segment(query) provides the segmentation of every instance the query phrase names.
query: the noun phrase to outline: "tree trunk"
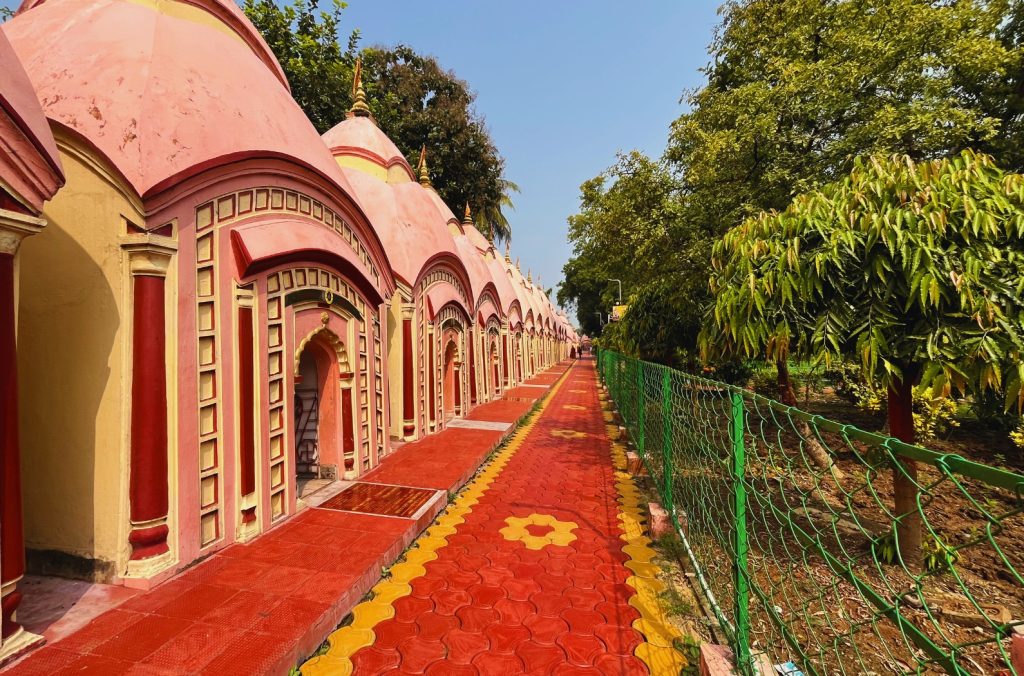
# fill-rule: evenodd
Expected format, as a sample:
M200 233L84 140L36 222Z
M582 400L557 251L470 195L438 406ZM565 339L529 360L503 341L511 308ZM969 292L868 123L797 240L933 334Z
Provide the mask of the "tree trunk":
M839 468L835 466L830 455L820 443L815 433L807 422L800 420L793 420L794 424L804 440L804 447L808 454L816 465L823 470L827 471L831 470L836 480L842 479L844 474ZM777 373L777 380L781 401L788 406L798 407L799 403L789 374L788 365L785 359L776 361Z
M897 526L897 540L900 558L911 572L919 572L923 567L922 546L922 520L918 505L917 464L915 460L897 457L893 471L895 512L900 517ZM914 444L914 435L912 400L914 373L906 367L903 371L903 379L890 385L888 392L888 413L889 435L908 444Z

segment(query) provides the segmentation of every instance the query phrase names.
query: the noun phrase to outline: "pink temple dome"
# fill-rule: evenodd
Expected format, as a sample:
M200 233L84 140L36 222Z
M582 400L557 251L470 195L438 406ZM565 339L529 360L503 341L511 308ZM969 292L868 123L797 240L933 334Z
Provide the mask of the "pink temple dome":
M265 42L234 2L227 0L177 0L174 12L160 11L170 3L151 4L124 0L27 0L14 18L2 26L27 70L47 116L83 136L110 161L139 195L145 197L211 167L249 158L281 158L303 164L347 190L347 185L311 123L292 98L283 73Z
M354 156L369 160L385 168L400 164L411 178L415 178L413 172L404 156L394 143L375 123L371 118L355 116L344 120L323 134L322 139L334 156Z
M499 301L502 306L502 313L508 315L512 304L517 298L507 271L507 264L497 251L494 258L487 261L491 271L498 294Z

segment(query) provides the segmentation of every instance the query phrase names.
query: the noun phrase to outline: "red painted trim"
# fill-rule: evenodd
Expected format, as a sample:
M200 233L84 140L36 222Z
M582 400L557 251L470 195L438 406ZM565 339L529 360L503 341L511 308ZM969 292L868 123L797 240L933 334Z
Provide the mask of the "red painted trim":
M134 279L134 300L132 370L131 449L130 483L129 488L131 521L136 522L147 521L168 516L168 490L166 364L164 287L165 278L157 276L136 275ZM133 545L132 560L144 559L166 551L166 526L134 530L128 540Z
M402 323L403 387L403 421L409 421L414 418L415 412L413 357L412 319L405 319ZM413 434L415 428L414 424L404 424L404 434Z
M0 626L0 634L4 639L14 634L20 628L20 624L13 619L15 613L23 598L23 595L19 589L15 589L0 601L0 616L2 616L2 626Z
M436 421L435 402L436 388L434 358L434 348L433 341L429 340L427 345L427 349L429 357L428 363L429 375L429 419L432 423Z
M509 378L508 353L508 337L505 333L502 337L503 353L502 351L503 359L503 368L504 378L507 384Z
M342 391L342 423L344 464L347 470L354 469L355 458L354 457L356 445L355 440L354 425L352 408L352 388L344 388ZM353 465L349 466L350 459Z
M456 372L453 367L453 399L454 409L456 413L461 413L461 368L458 372L459 376L457 379L454 375Z
M0 578L5 584L24 575L25 567L20 472L20 461L18 419L17 362L15 324L14 255L0 255L0 403L0 488L0 572ZM21 599L21 593L16 590L4 598L0 611L2 615L1 636L7 637L19 628L13 617Z
M238 341L239 417L240 423L239 442L240 488L242 497L252 494L256 489L254 374L254 332L252 307L238 307Z
M249 253L237 230L232 232L232 245L234 253L243 271L243 276L250 277L280 266L315 263L321 264L331 268L355 286L370 305L375 306L384 302L384 298L371 280L367 278L368 270L364 273L352 262L337 253L320 249L301 249L256 260Z
M132 530L128 538L133 550L130 559L135 560L140 560L160 555L168 551L167 538L169 530L166 524L152 527Z
M475 345L476 339L470 334L469 341L469 357L470 361L469 376L470 398L471 405L475 405L477 401L476 372L475 367Z
M2 209L28 215L35 215L28 210L24 205L12 196L4 189L0 187L0 209Z

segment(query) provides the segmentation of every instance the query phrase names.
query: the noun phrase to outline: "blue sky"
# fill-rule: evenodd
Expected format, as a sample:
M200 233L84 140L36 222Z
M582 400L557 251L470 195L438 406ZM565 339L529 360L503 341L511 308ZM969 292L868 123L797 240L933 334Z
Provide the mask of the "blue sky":
M545 287L555 287L571 250L566 242L567 218L578 209L579 185L613 163L616 151L636 148L657 156L664 150L669 124L682 112L681 93L704 82L699 69L708 62L707 48L717 21L718 0L589 0L520 0L513 2L454 0L390 0L351 0L344 15L347 28L358 27L362 31L363 45L402 42L436 57L469 83L478 93L477 106L507 162L507 176L522 188L510 217L513 229L513 256L521 256L521 266L540 273Z
M458 0L351 0L343 16L343 37L353 28L362 29L363 45L405 43L424 53L432 54L478 91L477 106L507 162L507 176L522 188L510 219L513 227L513 250L524 267L540 273L545 287L555 287L570 251L566 241L567 217L578 209L578 186L614 162L615 152L636 148L655 156L663 151L669 124L683 111L682 92L704 81L699 69L708 62L707 49L716 23L718 0L520 0L513 2ZM0 6L17 6L16 0L0 0Z

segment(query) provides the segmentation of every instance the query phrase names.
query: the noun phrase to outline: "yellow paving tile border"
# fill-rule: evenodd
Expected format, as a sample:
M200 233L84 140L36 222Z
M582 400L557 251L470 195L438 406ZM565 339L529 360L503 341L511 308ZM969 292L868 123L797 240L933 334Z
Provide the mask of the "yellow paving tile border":
M687 660L674 646L674 641L683 635L668 618L657 596L668 587L657 577L658 567L652 562L657 552L650 546L652 541L646 534L645 517L641 508L641 495L627 469L626 446L619 442L612 442L611 452L619 504L618 518L622 523L624 533L620 537L627 544L621 548L630 558L623 564L634 573L625 582L637 592L628 602L642 615L631 624L646 639L633 651L637 658L644 662L654 676L677 676L687 664ZM613 433L617 431L613 425L605 425L610 438L615 438Z
M354 668L351 658L358 650L372 645L376 639L374 626L395 616L394 602L412 593L410 582L426 574L425 564L438 558L436 551L447 545L447 538L457 532L457 526L465 522L463 516L471 511L525 441L553 397L565 381L571 369L567 369L538 402L537 407L509 438L507 442L481 467L473 478L426 531L416 539L402 561L391 566L387 577L372 587L373 597L356 605L352 612L352 622L328 635L329 647L324 654L310 658L299 667L303 676L349 676Z

